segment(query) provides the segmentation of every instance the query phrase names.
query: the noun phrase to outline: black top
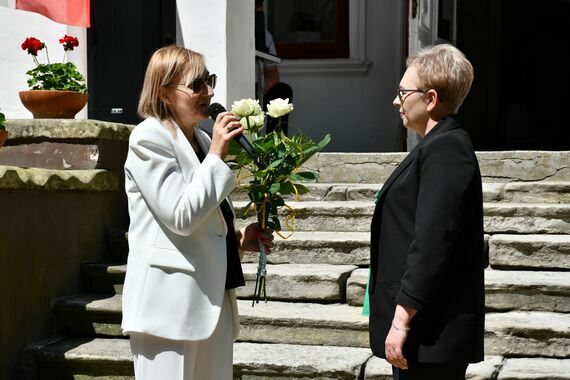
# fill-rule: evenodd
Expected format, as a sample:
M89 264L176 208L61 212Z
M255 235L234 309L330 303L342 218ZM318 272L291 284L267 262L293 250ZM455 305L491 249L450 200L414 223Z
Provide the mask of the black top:
M228 202L225 198L219 206L223 215L228 231L226 238L226 245L227 265L225 289L230 289L239 287L245 285L244 277L239 256L239 250L234 225L234 215ZM200 150L196 153L201 163L205 158L204 153Z
M385 357L385 342L397 303L419 310L410 325L410 331L403 350L408 362L439 363L463 363L483 361L484 321L485 312L484 295L484 268L486 264L484 257L483 210L481 177L477 160L468 134L460 128L457 120L451 116L443 119L430 131L384 183L374 210L371 228L371 248L370 317L369 326L371 349L376 356Z

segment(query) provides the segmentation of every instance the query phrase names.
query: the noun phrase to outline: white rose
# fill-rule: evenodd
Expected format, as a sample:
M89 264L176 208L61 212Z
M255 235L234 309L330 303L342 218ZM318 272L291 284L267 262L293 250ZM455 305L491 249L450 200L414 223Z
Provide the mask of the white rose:
M269 102L267 109L267 114L273 118L277 118L289 114L293 109L293 104L289 103L289 99L284 99L278 98Z
M252 130L250 129L256 130L261 127L263 127L265 123L264 114L260 113L261 114L244 117L241 118L240 121L241 124L245 130ZM249 119L249 127L248 129L247 119Z
M253 99L247 98L249 99L242 99L238 101L233 101L231 112L235 114L238 117L243 117L253 115L258 113L258 110L261 111L261 107L259 105L258 101Z

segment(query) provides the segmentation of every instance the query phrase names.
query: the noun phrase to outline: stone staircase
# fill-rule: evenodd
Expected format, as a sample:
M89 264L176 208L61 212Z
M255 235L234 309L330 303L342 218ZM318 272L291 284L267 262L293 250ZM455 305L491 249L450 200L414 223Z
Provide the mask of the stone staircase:
M312 190L298 202L289 202L295 211L296 232L286 239L278 238L274 252L269 256L267 287L268 303L261 302L252 307L257 256L246 254L243 265L247 285L238 290L241 324L240 341L235 344L234 379L391 379L391 368L385 361L372 356L368 340L368 321L361 312L369 265L369 229L373 208L374 194L405 154L356 154L324 153L309 162L308 167L321 173L320 182L307 185ZM485 229L490 265L486 272L486 360L468 367L468 379L570 379L570 152L485 152L478 154L484 179ZM84 263L82 270L85 293L53 300L53 310L62 335L29 345L25 350L24 370L28 378L51 379L133 379L128 339L120 332L122 284L127 265L120 263ZM240 225L250 222L253 216L243 211L247 201L244 193L238 190L232 195Z

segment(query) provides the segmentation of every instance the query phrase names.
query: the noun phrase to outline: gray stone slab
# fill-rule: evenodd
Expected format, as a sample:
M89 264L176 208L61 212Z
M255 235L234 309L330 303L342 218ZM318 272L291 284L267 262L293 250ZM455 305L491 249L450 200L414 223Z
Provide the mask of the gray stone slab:
M505 363L497 377L498 380L566 380L570 379L570 359L555 359L540 357L542 358L510 358L506 359Z
M288 202L288 204L294 211L294 219L295 229L301 231L335 231L342 232L346 231L357 232L364 232L369 231L374 207L373 199L367 202L357 201L331 201L323 202L317 201L295 202ZM240 227L256 220L251 209L247 214L247 218L243 218L245 202L235 202L234 204L238 218L237 223ZM282 208L284 217L281 222L284 229L287 228L284 220L286 215L290 215L289 210Z
M564 234L570 232L570 204L484 203L484 222L485 232L493 234L504 233L536 234L540 233L553 234ZM318 201L296 202L289 202L288 205L293 208L295 215L294 221L296 230L303 231L338 231L365 232L370 230L370 225L374 207L373 199L369 201L338 201L322 202ZM235 202L236 210L238 217L238 225L242 226L255 220L252 209L244 215L245 202ZM286 229L284 219L290 212L286 209L282 209L282 224Z
M393 372L392 367L385 359L379 358L373 355L366 364L364 378L366 380L392 380L393 376L392 377Z
M503 183L510 182L551 182L570 181L570 166L568 157L570 153L566 151L508 151L488 152L476 152L481 171L483 182ZM349 153L321 152L312 157L304 166L309 169L320 173L319 182L340 183L344 182L365 183L376 183L385 181L407 154L406 152L396 153Z
M241 319L241 326L240 340L271 343L322 345L339 346L368 347L368 318L361 315L361 308L352 307L345 304L332 304L328 305L309 303L288 303L273 301L266 303L261 302L252 307L251 301L238 301Z
M84 284L87 291L95 293L122 294L123 287L126 271L126 264L121 265L117 265L101 263L95 263L93 264L83 264L82 269Z
M527 357L538 356L561 358L570 358L570 314L546 312L509 312L505 313L486 313L486 328L485 345L486 353L495 355Z
M368 280L369 274L369 268L359 269L353 271L347 281L347 290L346 288L347 295L346 299L348 304L352 306L362 306L365 295L366 289L366 285Z
M77 141L83 139L89 140L98 139L124 141L128 141L131 132L135 126L133 125L95 120L55 119L12 119L6 121L6 129L9 130L11 143L19 142L17 140L25 140L29 141L34 139L43 140L49 139L56 140L61 140L68 139Z
M493 234L504 233L537 234L541 233L550 234L567 234L570 230L570 204L535 204L513 203L484 203L484 226L485 232Z
M0 189L21 189L34 190L85 191L114 191L119 189L120 184L119 177L115 174L104 169L82 170L60 170L36 168L24 168L0 165Z
M505 184L502 200L508 202L531 203L570 203L570 182L536 182L532 183L509 183Z
M323 302L345 302L346 280L357 267L352 265L306 264L280 264L278 265L267 265L266 290L268 299L275 300L312 301ZM237 289L237 296L241 298L251 298L254 293L258 264L242 264L246 285Z
M564 272L503 271L495 270L486 270L485 278L486 307L490 310L500 310L504 311L515 310L530 310L543 311L570 312L570 273ZM347 303L353 306L362 306L368 275L368 269L360 269L352 272L347 282Z
M566 272L508 271L489 270L485 271L485 285L486 307L491 310L529 310L563 312L570 312L570 273Z
M504 361L504 358L500 356L485 356L484 361L477 363L471 363L468 367L466 373L466 380L494 380L499 369L502 365Z
M503 362L503 358L499 356L486 356L483 362L472 364L469 365L466 372L466 380L492 380L496 378L495 376ZM364 380L392 380L392 366L385 360L374 356L367 362L366 366Z
M512 235L498 234L492 236L489 241L490 249L490 263L493 268L516 269L535 269L570 270L570 235Z
M368 265L370 255L369 248L370 232L348 232L296 231L292 234L285 233L286 240L275 234L275 246L273 251L268 257L268 262L274 264L298 263L299 264L351 264L361 266ZM246 253L243 258L243 262L249 262L258 263L258 253Z
M303 345L273 344L235 343L234 348L234 379L247 380L251 379L259 380L270 379L274 380L301 379L357 379L365 363L372 354L368 348Z

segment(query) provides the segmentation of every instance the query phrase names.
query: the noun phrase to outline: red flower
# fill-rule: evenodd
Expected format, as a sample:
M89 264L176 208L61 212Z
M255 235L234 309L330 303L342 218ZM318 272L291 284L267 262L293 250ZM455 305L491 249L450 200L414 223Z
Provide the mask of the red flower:
M70 36L66 34L63 38L58 41L62 44L65 51L69 51L74 50L74 48L79 46L79 42L77 37Z
M37 56L37 52L45 47L45 44L39 40L33 37L28 37L21 46L23 50L27 50L29 55L30 54L36 56Z

